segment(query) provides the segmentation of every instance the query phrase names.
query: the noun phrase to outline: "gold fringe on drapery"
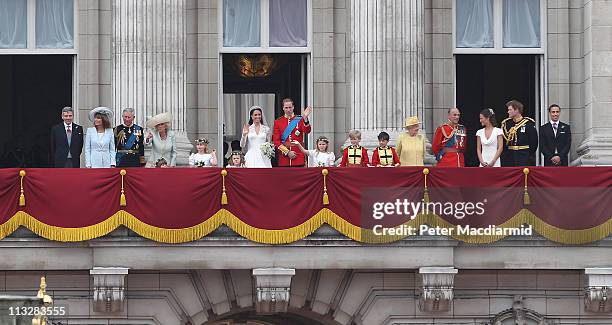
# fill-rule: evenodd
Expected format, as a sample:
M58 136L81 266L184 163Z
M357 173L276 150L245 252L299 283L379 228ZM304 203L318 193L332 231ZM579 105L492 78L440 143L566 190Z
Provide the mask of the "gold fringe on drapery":
M312 234L325 223L351 239L360 242L376 244L393 242L409 236L378 236L370 229L364 229L350 223L329 209L323 208L302 224L286 229L276 230L262 229L247 224L227 210L223 208L206 220L194 226L179 229L161 228L146 224L124 210L119 211L100 223L80 228L66 228L48 225L39 221L24 211L19 211L5 223L0 225L0 240L11 234L22 225L43 238L63 242L73 242L84 241L104 236L121 226L125 226L143 237L157 242L171 244L195 241L209 234L224 224L245 238L255 242L270 244L286 244L300 240ZM562 229L546 223L526 209L521 210L506 222L495 226L499 228L518 228L526 224L531 225L534 231L552 241L564 244L583 244L603 239L612 234L612 218L600 225L588 229L572 230ZM418 230L420 226L424 224L434 227L456 229L456 226L433 214L419 215L415 218L395 228L411 226ZM503 239L504 235L457 235L456 230L450 237L466 243L479 244L487 244Z
M26 204L26 202L24 192L23 182L24 178L26 175L26 171L24 170L20 170L18 175L20 176L20 194L18 203L20 207L24 207Z

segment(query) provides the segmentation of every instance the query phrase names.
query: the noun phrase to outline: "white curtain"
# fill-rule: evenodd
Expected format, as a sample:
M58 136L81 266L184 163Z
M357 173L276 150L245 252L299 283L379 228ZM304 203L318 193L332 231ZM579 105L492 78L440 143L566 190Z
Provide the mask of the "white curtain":
M249 108L255 105L262 107L263 113L266 120L265 122L268 127L273 128L273 123L276 118L275 113L275 94L224 94L223 99L224 109L223 107L226 140L240 140L243 125L249 122Z
M27 0L0 0L0 48L6 49L9 48L26 48L27 36Z
M51 49L68 49L74 47L74 0L36 0L36 44L37 48Z
M261 9L259 0L223 0L223 43L225 47L256 47L260 46L260 23Z
M270 21L270 46L275 47L303 47L307 46L307 0L270 0L269 5Z
M531 47L540 47L540 0L504 0L503 8L504 16L503 22L504 38L504 47L514 47L518 48Z
M493 30L494 26L493 17L493 0L456 0L456 46L462 48L490 48L494 46L494 35Z

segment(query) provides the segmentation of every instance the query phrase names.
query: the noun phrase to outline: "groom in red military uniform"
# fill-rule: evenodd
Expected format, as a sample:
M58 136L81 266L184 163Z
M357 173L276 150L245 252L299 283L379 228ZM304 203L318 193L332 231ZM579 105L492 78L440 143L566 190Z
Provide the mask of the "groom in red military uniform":
M293 99L287 98L282 100L284 115L275 120L273 131L273 140L274 144L277 149L278 167L303 167L305 164L305 157L297 145L293 144L292 141L298 141L303 147L304 143L304 135L311 132L311 127L308 118L312 111L312 107L306 107L302 112L302 116L295 116L294 109Z
M466 128L462 125L458 124L460 117L460 112L458 108L451 108L448 112L448 121L440 126L436 129L432 143L432 150L438 162L437 167L465 167L464 154L466 147Z

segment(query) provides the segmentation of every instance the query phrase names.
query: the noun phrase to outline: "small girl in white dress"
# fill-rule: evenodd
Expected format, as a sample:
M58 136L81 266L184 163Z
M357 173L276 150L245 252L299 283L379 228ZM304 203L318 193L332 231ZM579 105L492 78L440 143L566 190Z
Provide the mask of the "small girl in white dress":
M189 163L190 167L217 167L216 151L214 150L208 153L208 146L209 140L204 138L195 140L197 152L190 155L189 159Z
M244 168L244 157L240 151L235 151L233 152L232 152L229 160L229 164L225 167L228 168Z
M503 131L499 128L495 127L496 123L495 114L493 110L489 108L490 109L485 109L480 112L480 124L484 127L476 132L477 140L477 153L481 168L482 167L501 167L500 159L503 149Z
M320 136L316 141L316 150L307 150L297 141L292 141L293 144L297 145L300 149L308 158L308 167L333 167L335 164L335 156L333 152L328 151L329 144L329 140L324 136Z

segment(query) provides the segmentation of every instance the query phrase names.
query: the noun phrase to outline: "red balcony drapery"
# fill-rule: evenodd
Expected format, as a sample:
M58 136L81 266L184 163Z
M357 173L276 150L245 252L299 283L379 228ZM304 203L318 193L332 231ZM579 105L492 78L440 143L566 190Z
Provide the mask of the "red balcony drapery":
M326 223L352 239L363 242L394 241L405 236L374 238L371 229L373 221L363 209L369 199L394 199L395 190L406 189L405 195L416 202L423 197L425 176L422 168L329 168L325 178L320 168L228 169L224 181L219 168L128 169L123 181L126 206L120 206L121 176L118 169L26 169L23 179L24 205L19 204L21 189L19 169L0 169L0 239L9 235L22 225L45 238L58 241L83 241L103 236L123 225L152 240L167 243L187 242L199 239L225 224L244 237L257 242L273 244L289 243L304 238ZM449 228L458 225L513 227L528 224L533 226L534 231L553 241L569 244L587 243L601 239L612 233L612 168L604 167L582 168L555 168L531 167L527 179L530 205L523 204L525 175L522 168L430 168L427 177L428 193L431 201L450 201L487 199L487 212L484 216L460 218L432 213L418 215L415 219L401 220L407 225L417 227L422 224ZM459 240L476 243L492 242L504 238L499 235L478 236L454 235ZM329 204L323 204L324 177ZM222 205L221 198L224 186L228 204Z

